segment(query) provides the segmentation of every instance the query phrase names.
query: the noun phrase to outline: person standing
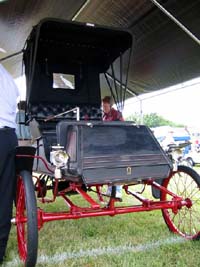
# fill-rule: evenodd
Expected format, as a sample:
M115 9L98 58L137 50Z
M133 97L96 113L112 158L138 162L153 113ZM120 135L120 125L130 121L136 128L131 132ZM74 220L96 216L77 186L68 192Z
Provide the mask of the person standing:
M17 145L17 137L15 132L16 126L15 119L16 121L17 100L19 93L18 89L12 77L0 63L0 264L2 263L5 255L7 244L11 226L12 210L16 187L15 164L15 148Z
M102 99L103 117L103 121L124 121L122 114L117 110L112 107L112 98L110 96L106 96ZM123 186L120 185L116 186L116 198L122 199L122 187ZM112 186L110 186L109 185L107 194L111 194L111 192Z

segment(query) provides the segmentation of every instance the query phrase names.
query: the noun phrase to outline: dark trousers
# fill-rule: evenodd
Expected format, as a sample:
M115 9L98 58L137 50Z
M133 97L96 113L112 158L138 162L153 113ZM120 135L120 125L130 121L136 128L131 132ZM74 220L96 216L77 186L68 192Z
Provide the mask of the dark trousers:
M14 129L6 128L4 129L0 129L0 262L2 261L5 254L8 238L11 226L12 211L14 198L16 189L15 161L15 148L17 145L17 138Z

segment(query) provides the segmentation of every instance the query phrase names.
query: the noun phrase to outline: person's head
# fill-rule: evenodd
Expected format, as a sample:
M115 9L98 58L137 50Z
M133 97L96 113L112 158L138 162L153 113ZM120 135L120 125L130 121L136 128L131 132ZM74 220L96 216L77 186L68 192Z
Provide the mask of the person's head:
M26 101L21 101L19 102L18 102L17 106L19 110L25 110L26 108Z
M105 96L102 100L102 106L103 110L105 113L109 113L111 109L112 104L112 100L111 96Z

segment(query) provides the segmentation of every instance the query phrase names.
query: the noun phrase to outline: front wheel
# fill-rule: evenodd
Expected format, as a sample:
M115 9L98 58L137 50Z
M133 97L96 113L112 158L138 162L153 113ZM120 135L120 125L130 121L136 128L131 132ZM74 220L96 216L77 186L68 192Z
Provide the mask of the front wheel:
M16 221L17 231L18 249L21 260L25 263L25 267L33 267L36 265L38 245L37 209L36 202L34 187L31 174L29 171L23 170L18 177L17 184L17 188L16 211Z
M184 199L189 199L193 206L189 207L184 206L178 209L177 213L172 211L171 209L163 209L162 212L165 221L168 227L172 232L177 233L185 238L190 239L200 239L200 177L196 171L189 167L180 165L177 170L172 172L171 176L163 180L162 185L175 194L180 197ZM173 197L166 193L167 192L161 191L161 201L170 201Z

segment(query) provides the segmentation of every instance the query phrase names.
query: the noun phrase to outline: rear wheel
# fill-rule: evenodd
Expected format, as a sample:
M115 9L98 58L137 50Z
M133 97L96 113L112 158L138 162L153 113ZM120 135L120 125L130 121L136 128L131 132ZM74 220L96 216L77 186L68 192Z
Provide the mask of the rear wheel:
M163 216L168 227L172 232L177 233L182 236L188 239L200 239L200 178L197 172L190 168L186 166L178 166L178 170L173 172L169 178L163 180L162 185L172 192L178 196L182 197L184 199L189 199L192 203L191 207L182 206L184 207L178 209L177 213L172 211L171 209L163 209L162 212ZM173 197L168 194L162 191L161 194L161 201L170 201Z
M17 187L16 213L17 238L18 242L18 249L21 260L25 263L25 267L33 267L36 265L38 245L38 238L37 215L37 210L35 194L31 173L25 170L20 172L20 175L18 176Z

